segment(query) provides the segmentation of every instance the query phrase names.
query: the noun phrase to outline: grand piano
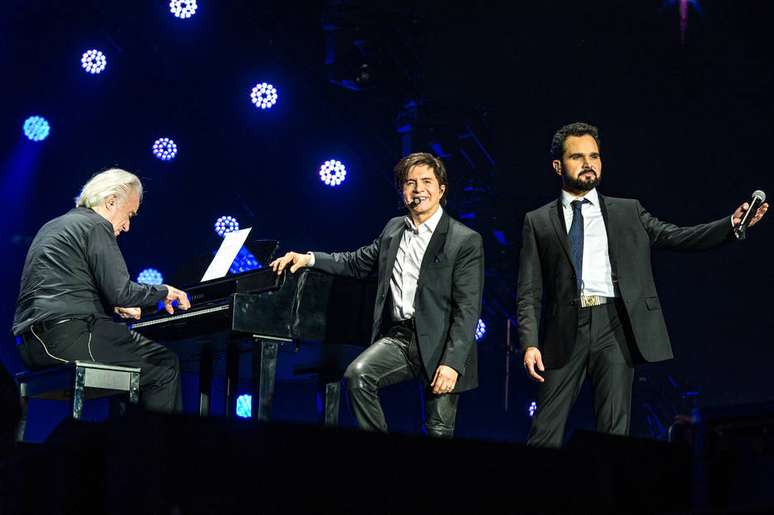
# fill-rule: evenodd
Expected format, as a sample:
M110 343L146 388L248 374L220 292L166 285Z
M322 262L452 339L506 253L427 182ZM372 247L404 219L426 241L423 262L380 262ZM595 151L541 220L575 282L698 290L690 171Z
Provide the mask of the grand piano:
M177 279L190 279L183 283L193 306L187 311L176 311L172 316L163 311L146 314L130 328L167 346L178 354L185 371L197 366L199 375L199 413L205 415L210 414L214 363L216 357L225 355L225 404L228 415L236 413L236 395L239 382L239 356L251 352L253 416L265 421L270 419L272 399L278 374L293 375L315 374L320 380L325 401L324 422L334 426L338 420L341 372L346 365L370 340L373 304L376 291L375 282L335 276L310 269L303 269L295 274L285 273L279 276L267 266L277 246L276 240L247 241L225 277L198 283L189 280L203 274L208 257L196 258L179 272Z

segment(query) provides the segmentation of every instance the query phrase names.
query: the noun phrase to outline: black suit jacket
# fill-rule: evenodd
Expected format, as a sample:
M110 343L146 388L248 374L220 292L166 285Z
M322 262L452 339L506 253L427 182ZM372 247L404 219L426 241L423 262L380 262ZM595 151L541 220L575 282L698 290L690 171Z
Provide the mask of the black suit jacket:
M659 220L648 213L637 200L600 196L600 205L605 223L614 285L621 295L630 323L636 347L645 361L652 362L673 358L671 346L652 273L651 248L691 251L709 249L732 239L732 228L730 216L710 223L688 227L679 227ZM569 251L569 243L561 202L557 200L528 213L524 222L518 284L518 303L519 337L522 350L534 345L540 349L545 366L556 369L567 362L575 344L578 314L576 278ZM541 328L541 301L544 308Z
M416 328L420 353L427 378L432 378L440 364L452 367L461 374L453 391L458 392L478 387L477 354L474 335L481 308L484 274L484 258L481 235L448 216L444 212L430 240L421 265L414 302ZM315 252L315 268L330 273L362 278L375 272L379 275L371 344L381 335L384 319L389 320L390 313L384 309L389 306L390 280L400 241L406 227L404 217L396 217L389 221L380 235L374 242L355 251L328 254Z

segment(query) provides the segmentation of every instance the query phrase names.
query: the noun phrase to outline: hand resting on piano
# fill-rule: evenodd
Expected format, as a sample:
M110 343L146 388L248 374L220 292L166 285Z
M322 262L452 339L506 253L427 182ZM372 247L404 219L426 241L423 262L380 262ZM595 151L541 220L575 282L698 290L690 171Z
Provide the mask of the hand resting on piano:
M294 252L288 252L283 256L271 262L269 266L279 275L283 272L287 265L292 263L290 270L291 273L295 273L298 269L310 266L311 256L308 254L302 254Z

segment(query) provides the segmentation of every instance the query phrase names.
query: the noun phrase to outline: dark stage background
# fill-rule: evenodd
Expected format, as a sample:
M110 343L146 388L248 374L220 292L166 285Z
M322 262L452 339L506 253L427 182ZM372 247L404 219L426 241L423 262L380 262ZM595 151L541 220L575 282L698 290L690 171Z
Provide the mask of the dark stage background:
M188 21L171 16L166 2L50 2L7 0L0 16L0 165L2 196L0 223L0 321L10 329L23 259L32 236L45 221L68 210L83 183L95 172L116 164L142 176L146 197L130 232L119 239L132 275L151 265L169 277L187 257L216 248L213 220L229 213L260 237L281 239L282 250L349 250L370 242L399 210L390 168L406 150L422 150L443 154L453 182L448 210L484 234L487 254L486 336L480 343L482 388L463 397L458 426L459 436L516 441L525 439L534 387L521 372L520 357L513 358L509 410L504 411L506 319L515 315L515 278L523 213L556 198L559 186L551 171L548 150L553 131L564 123L583 120L600 126L604 167L601 191L612 196L637 197L654 216L685 226L727 216L758 187L771 193L772 79L769 33L774 8L767 1L685 1L688 17L682 34L679 14L682 1L594 2L469 2L459 6L434 1L200 2L198 12ZM772 325L771 220L764 220L744 242L694 256L660 253L655 260L657 281L677 359L639 369L636 385L634 434L663 438L673 415L697 407L774 399ZM313 380L277 385L276 420L316 421ZM420 405L414 385L385 391L386 409L396 431L418 431ZM346 163L348 180L338 188L327 187L316 177L320 164L333 157ZM249 101L250 88L265 80L278 88L280 101L269 111L258 111ZM25 117L43 114L52 125L51 135L41 143L29 142L20 131ZM80 54L93 47L107 54L108 70L94 77L79 69ZM160 136L172 137L180 149L176 160L164 163L151 155L151 143ZM21 370L11 335L0 346L0 359L11 372ZM30 436L43 438L65 408L51 405L49 420L33 421ZM574 414L575 427L592 427L590 399L585 391ZM195 377L184 378L188 394L195 393Z

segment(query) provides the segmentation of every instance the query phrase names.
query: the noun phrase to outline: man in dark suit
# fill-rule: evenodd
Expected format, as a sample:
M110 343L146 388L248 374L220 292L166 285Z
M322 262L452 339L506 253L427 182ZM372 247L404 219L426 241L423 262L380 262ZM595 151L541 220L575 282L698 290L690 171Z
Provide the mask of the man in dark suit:
M387 425L378 397L379 388L416 378L427 384L425 428L430 436L453 437L459 393L478 387L477 358L474 336L480 313L484 274L484 260L481 236L446 214L444 210L448 181L445 167L441 160L427 153L414 153L403 158L395 167L395 183L409 214L391 219L374 242L355 251L328 254L319 252L303 254L290 252L270 264L280 274L289 263L291 273L308 265L329 273L361 278L376 272L378 279L371 345L352 362L345 373L356 418L361 429L387 432Z
M540 383L537 402L538 407L528 438L528 445L557 447L562 444L567 416L587 375L591 378L594 391L594 408L598 431L616 434L629 434L633 368L638 361L655 362L669 359L673 356L651 269L651 248L691 251L708 249L733 239L732 224L737 224L749 206L745 203L731 215L710 223L689 227L680 227L660 221L648 213L637 200L608 197L596 192L602 170L598 130L590 124L574 123L559 129L552 140L553 168L562 181L562 191L559 199L525 215L518 284L519 343L524 353L524 365L531 377ZM769 207L765 203L755 214L750 225L757 223Z

